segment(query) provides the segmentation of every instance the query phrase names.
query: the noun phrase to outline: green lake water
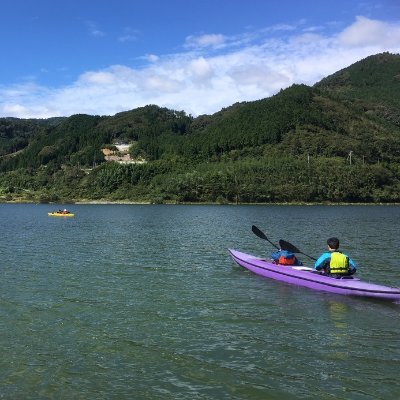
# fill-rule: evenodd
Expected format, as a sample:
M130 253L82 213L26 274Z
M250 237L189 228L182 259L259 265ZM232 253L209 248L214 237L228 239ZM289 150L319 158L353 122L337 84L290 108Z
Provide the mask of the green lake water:
M250 231L252 223L262 229L272 241L286 240L315 257L325 250L327 237L335 235L341 239L341 248L358 263L358 276L364 280L391 286L400 286L400 263L398 257L400 206L210 206L158 205L68 205L76 215L72 218L51 218L46 213L65 206L0 204L1 235L0 240L0 399L261 399L368 399L397 400L400 395L400 304L335 295L289 285L259 277L234 264L228 255L228 247L266 257L275 249Z

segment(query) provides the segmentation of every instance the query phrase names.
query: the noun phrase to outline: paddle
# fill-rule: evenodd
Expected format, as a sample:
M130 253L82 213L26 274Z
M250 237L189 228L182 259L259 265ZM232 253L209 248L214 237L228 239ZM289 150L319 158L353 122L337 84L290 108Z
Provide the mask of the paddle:
M317 259L313 257L306 254L297 248L297 247L290 243L281 239L279 242L280 247L282 250L286 250L293 253L299 253L304 255L313 260L315 260Z
M255 235L262 239L267 241L272 245L279 250L280 250L278 246L269 240L267 236L258 228L254 225L252 225L252 230Z

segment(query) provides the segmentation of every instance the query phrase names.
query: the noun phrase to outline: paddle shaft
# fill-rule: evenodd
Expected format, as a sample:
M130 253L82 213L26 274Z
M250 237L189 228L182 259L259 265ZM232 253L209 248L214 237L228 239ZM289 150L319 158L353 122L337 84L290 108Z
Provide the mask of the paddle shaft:
M299 253L304 255L312 260L316 261L317 259L305 253L300 251Z
M317 259L303 252L297 248L297 247L290 243L281 239L279 242L281 249L289 251L289 252L302 254L311 259L315 261Z

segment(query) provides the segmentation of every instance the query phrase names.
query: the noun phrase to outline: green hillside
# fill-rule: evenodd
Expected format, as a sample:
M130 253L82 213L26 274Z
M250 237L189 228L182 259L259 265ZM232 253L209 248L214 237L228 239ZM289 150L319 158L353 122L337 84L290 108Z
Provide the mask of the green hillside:
M0 201L42 201L114 200L166 202L400 202L400 56L384 53L366 58L324 79L312 87L304 85L294 85L271 97L252 102L237 103L212 115L203 115L195 118L183 112L150 105L110 116L74 115L70 117L41 120L0 119ZM115 145L119 142L130 143L131 164L106 161L102 149L117 151Z

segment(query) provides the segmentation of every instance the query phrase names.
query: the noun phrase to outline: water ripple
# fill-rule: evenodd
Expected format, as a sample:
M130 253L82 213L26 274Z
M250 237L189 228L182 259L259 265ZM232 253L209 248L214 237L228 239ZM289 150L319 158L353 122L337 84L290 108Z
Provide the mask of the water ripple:
M75 219L52 219L47 216L48 205L0 205L0 217L5 231L0 241L2 257L0 287L0 342L2 350L0 397L6 399L24 398L103 399L139 398L144 399L306 399L310 398L397 399L400 350L399 305L391 303L343 297L296 287L260 278L236 266L229 257L226 248L231 247L266 256L272 251L271 246L254 236L250 229L252 224L260 226L275 243L281 238L292 242L310 254L318 254L333 231L343 238L343 246L361 264L360 273L365 278L400 285L397 261L393 258L378 258L376 253L389 254L394 246L400 211L395 207L172 206L74 205Z

